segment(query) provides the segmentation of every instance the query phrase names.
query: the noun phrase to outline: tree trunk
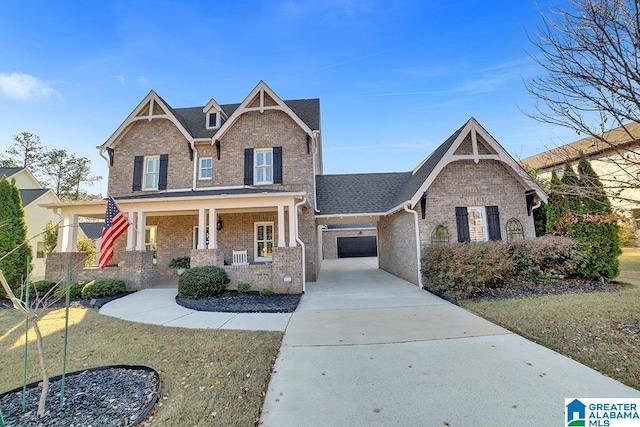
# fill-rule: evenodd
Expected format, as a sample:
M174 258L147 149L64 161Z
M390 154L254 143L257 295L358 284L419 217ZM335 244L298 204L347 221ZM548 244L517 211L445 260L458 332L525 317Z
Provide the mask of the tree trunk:
M38 354L43 378L42 384L43 384L37 412L38 416L43 417L45 414L45 407L46 401L49 385L49 379L46 365L45 361L44 346L42 338L41 332L38 325L38 321L35 317L31 319L34 330L36 334Z

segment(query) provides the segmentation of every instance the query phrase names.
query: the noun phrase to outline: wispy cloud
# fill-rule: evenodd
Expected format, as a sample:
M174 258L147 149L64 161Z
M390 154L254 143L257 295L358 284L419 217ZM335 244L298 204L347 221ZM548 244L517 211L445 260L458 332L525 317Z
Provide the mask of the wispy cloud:
M145 87L148 85L149 81L149 79L145 76L139 76L136 80L136 82Z
M120 83L122 85L124 85L126 80L124 76L122 75L118 75L114 76Z
M475 71L477 73L494 72L492 71L511 69L518 68L522 68L522 66L534 66L535 62L528 56L490 66L481 68Z
M394 71L403 74L411 76L422 77L436 77L440 76L445 75L451 72L451 67L443 64L432 64L423 66L410 68L400 69L394 69Z
M32 75L24 73L16 73L8 74L0 73L0 93L10 99L22 101L36 100L53 96L60 96L60 94L47 83Z

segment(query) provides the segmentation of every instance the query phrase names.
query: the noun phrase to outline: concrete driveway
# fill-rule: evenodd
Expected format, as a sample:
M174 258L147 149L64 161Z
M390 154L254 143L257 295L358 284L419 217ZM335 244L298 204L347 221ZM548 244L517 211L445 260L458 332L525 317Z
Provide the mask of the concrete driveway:
M377 268L377 258L325 260L318 281L307 285L307 291L289 323L267 392L261 420L264 426L341 426L494 426L505 425L536 426L563 425L565 397L640 397L640 393L587 367L516 335Z

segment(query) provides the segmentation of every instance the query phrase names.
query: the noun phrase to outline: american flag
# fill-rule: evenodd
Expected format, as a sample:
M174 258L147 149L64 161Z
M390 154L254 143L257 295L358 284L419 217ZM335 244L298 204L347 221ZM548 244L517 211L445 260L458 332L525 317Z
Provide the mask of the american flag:
M99 261L98 265L102 270L107 266L113 255L113 249L115 240L129 227L129 223L127 219L120 210L111 196L109 196L105 216L105 224L102 233L102 239L100 249Z

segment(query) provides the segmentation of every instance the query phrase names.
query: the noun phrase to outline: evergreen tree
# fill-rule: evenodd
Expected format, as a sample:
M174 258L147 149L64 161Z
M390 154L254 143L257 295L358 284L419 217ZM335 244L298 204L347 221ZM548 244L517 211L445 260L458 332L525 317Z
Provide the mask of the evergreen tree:
M27 269L27 261L32 255L31 248L26 241L27 233L24 211L19 191L15 184L15 178L10 182L5 176L0 179L0 214L0 270L2 270L10 286L15 289L19 288L22 282L26 279ZM0 289L2 293L1 297L5 298L4 291Z
M563 234L562 230L564 229L562 218L563 213L562 210L562 204L563 194L559 189L561 185L560 179L555 171L552 171L548 194L548 201L546 207L546 234Z

